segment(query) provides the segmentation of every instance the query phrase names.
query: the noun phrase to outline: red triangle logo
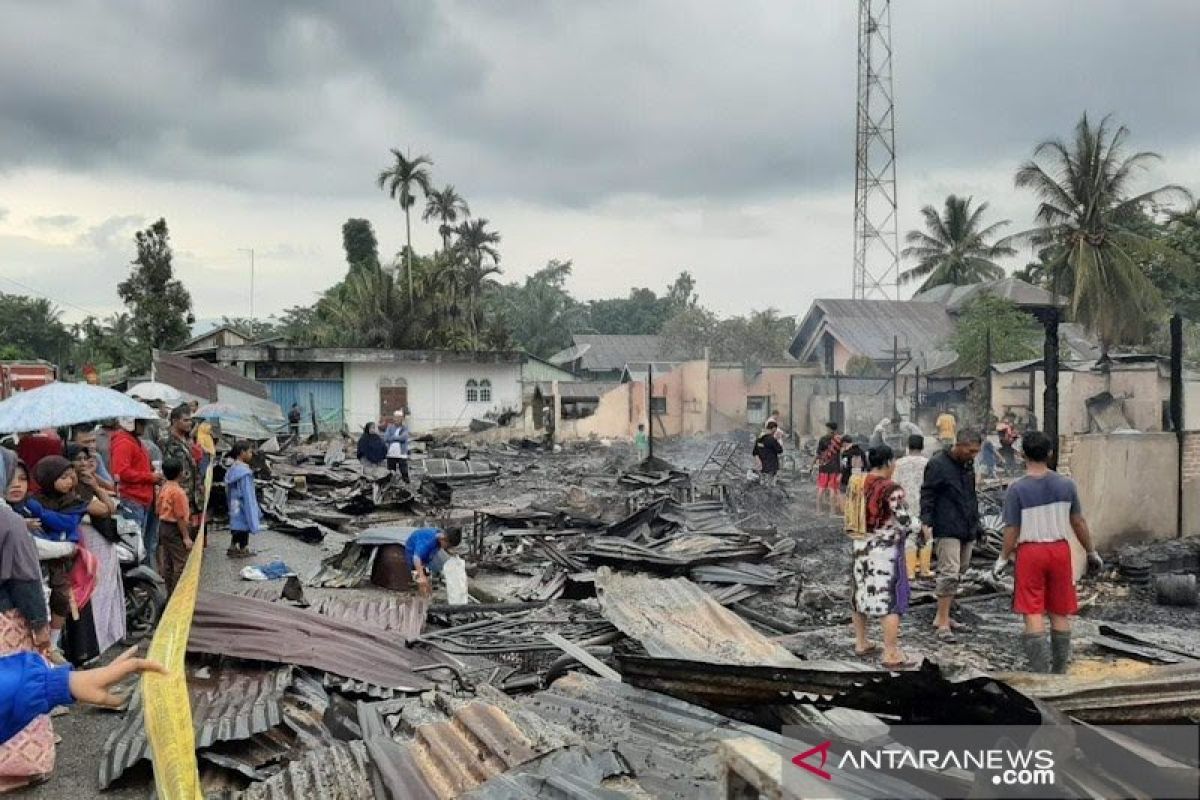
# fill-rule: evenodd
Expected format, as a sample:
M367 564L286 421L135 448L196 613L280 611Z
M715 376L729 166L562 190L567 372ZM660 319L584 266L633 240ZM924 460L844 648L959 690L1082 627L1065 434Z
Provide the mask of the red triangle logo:
M792 758L792 763L810 772L827 781L833 780L831 774L823 769L827 761L832 742L828 740ZM820 755L820 763L818 767L808 763L807 759L818 754Z

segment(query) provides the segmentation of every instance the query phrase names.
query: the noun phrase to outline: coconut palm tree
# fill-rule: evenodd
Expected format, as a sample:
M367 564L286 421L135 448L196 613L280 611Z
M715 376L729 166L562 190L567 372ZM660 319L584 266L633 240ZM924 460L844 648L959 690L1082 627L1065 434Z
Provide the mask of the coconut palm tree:
M378 187L386 191L390 198L398 201L405 213L407 255L406 260L406 271L408 275L408 298L411 309L413 299L411 227L410 210L416 202L416 192L419 190L423 196L428 197L431 189L431 178L427 168L433 165L432 159L424 154L415 158L406 157L400 150L393 148L390 151L394 158L392 166L381 171L376 179Z
M924 278L918 293L943 284L964 285L1002 278L1005 270L992 259L1017 254L1006 238L992 241L1000 229L1011 223L1007 219L982 227L982 218L988 207L986 201L972 209L972 197L963 198L952 194L947 197L941 214L931 205L921 209L926 231L910 230L904 238L908 246L900 253L904 258L917 258L917 265L900 274L902 284Z
M480 327L478 317L479 299L487 276L502 272L499 267L500 254L496 246L500 243L501 237L498 232L487 229L489 221L484 217L463 222L455 228L456 236L455 249L466 264L464 281L468 319L472 336L477 340ZM488 260L491 264L485 265Z
M469 216L470 212L468 204L456 191L454 186L448 184L443 189L430 191L427 196L426 206L421 219L426 222L432 219L438 219L440 224L438 229L443 241L443 252L450 250L450 236L454 231L454 223L458 222L460 215L464 220Z
M1069 295L1072 314L1098 336L1105 357L1111 344L1138 342L1146 337L1161 306L1160 295L1141 269L1142 263L1165 250L1163 245L1134 230L1142 204L1191 196L1181 186L1167 185L1132 195L1133 178L1159 155L1145 151L1126 154L1125 142L1130 132L1125 126L1114 127L1108 115L1094 126L1085 113L1075 128L1072 142L1057 139L1044 141L1035 148L1032 159L1017 169L1015 185L1033 191L1039 200L1036 229L1026 233L1035 245L1049 248L1046 268L1053 289Z

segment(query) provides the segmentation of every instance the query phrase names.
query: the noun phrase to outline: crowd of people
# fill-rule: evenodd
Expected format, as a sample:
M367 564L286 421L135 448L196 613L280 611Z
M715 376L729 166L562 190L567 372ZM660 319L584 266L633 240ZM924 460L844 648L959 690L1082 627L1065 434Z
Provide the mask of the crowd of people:
M114 704L116 699L97 689L136 671L159 668L129 654L96 671L78 671L127 638L125 596L118 547L132 543L147 566L159 572L169 592L174 590L203 524L208 470L217 463L217 426L213 421L193 419L196 404L184 403L170 409L159 404L159 420L118 419L21 434L11 446L0 447L0 479L6 487L0 509L0 685L26 696L0 695L0 791L25 785L50 773L54 762L54 736L47 711L74 699ZM250 556L249 537L262 527L250 464L255 454L253 445L240 441L231 448L225 478L231 525L230 558Z
M992 572L999 580L1012 568L1014 581L1013 610L1025 620L1020 643L1031 671L1065 673L1071 652L1070 616L1078 610L1070 541L1073 537L1085 551L1088 572L1099 571L1104 563L1094 548L1074 482L1048 468L1056 445L1045 433L1026 427L1022 433L1014 416L996 420L992 434L960 427L953 413L944 409L935 419L937 451L926 456L927 438L916 424L896 416L881 419L868 438L843 433L833 420L817 443L812 465L816 481L816 513L839 516L850 539L850 601L856 656L879 656L885 669L906 669L917 665L900 646L900 623L908 608L912 581L930 580L937 600L932 632L939 642L953 643L966 633L966 626L951 614L975 546L982 533L977 487L982 480L996 478L998 466L1012 476L1021 462L1025 473L1006 488L1003 510L1004 546ZM752 453L755 479L769 485L775 483L786 437L773 414L756 438ZM868 621L878 619L882 633L882 648L869 638ZM901 439L907 451L898 458L890 442Z
M881 663L887 669L906 669L917 665L900 646L900 626L909 604L912 580L933 579L936 599L934 634L940 642L955 643L967 628L951 614L981 529L976 468L986 439L979 431L959 429L953 415L943 414L936 423L941 447L931 458L924 455L925 437L918 432L907 434L907 453L899 459L885 442L873 440L865 451L832 422L818 444L816 460L818 514L824 501L833 514L839 509L851 540L850 598L856 655L863 657L878 653L880 647L868 638L868 621L879 620L883 640ZM1021 643L1030 671L1065 673L1071 654L1071 616L1078 611L1070 542L1072 536L1086 550L1088 572L1100 571L1104 563L1094 548L1074 482L1048 468L1055 444L1044 432L1030 430L1019 438L1026 474L1007 487L1003 508L1004 546L992 570L999 581L1011 567L1014 571L1013 610L1025 620ZM1003 447L1012 447L1018 438L1001 439Z

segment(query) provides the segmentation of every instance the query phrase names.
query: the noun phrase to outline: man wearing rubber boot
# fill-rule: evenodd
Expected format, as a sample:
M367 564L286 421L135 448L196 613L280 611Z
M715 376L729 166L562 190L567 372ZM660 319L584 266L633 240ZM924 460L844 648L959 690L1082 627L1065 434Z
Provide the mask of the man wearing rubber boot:
M1098 572L1104 565L1092 544L1088 525L1082 514L1077 488L1073 481L1049 469L1048 462L1053 450L1052 440L1043 432L1031 431L1025 434L1022 447L1026 464L1026 475L1012 484L1006 494L1004 508L1004 544L993 571L998 578L1002 574L1015 550L1016 557L1013 611L1025 616L1022 644L1032 672L1065 674L1071 654L1071 616L1078 610L1068 532L1072 531L1086 551L1089 572ZM1046 637L1044 613L1050 616L1050 638Z

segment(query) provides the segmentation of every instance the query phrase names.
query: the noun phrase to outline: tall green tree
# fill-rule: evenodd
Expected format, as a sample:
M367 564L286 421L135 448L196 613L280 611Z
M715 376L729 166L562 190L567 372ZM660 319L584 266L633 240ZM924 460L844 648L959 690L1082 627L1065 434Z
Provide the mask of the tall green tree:
M89 363L101 370L130 366L136 359L134 354L138 351L132 318L129 313L115 313L104 319L88 316L82 322L75 326L76 348L76 359L81 365Z
M500 254L497 246L501 240L501 235L493 230L488 230L488 220L483 217L464 221L455 230L457 237L454 250L465 263L463 274L464 291L470 330L473 338L477 340L481 326L479 316L481 295L490 276L500 273Z
M1095 125L1084 113L1070 142L1057 139L1044 141L1035 148L1032 159L1020 167L1015 178L1016 187L1029 189L1038 197L1037 228L1028 234L1035 245L1048 249L1046 267L1051 287L1071 298L1071 309L1076 319L1088 326L1100 341L1104 355L1112 344L1137 344L1151 333L1162 310L1162 298L1141 267L1156 254L1173 258L1165 246L1134 229L1140 205L1188 195L1182 187L1169 185L1134 194L1131 187L1135 176L1159 155L1146 151L1127 153L1125 144L1130 132L1124 125L1114 127L1108 115Z
M983 375L987 367L987 340L990 333L993 364L1035 358L1040 355L1043 333L1035 319L1008 300L985 294L966 304L959 315L955 334L948 345L959 356L955 366L956 374Z
M118 294L130 311L133 334L138 347L132 354L130 368L139 373L149 369L152 348L171 350L189 339L192 303L190 295L181 282L174 277L168 227L165 219L161 218L145 230L138 232L135 237L137 253L130 276L117 286Z
M718 333L718 343L712 358L718 360L741 364L749 368L755 368L765 364L779 363L789 358L787 351L795 332L796 320L791 316L781 316L776 308L753 311L746 317L735 317L722 321Z
M417 200L417 191L427 198L431 188L431 178L428 168L434 164L426 154L412 158L404 155L400 150L394 148L390 150L394 160L391 166L381 171L377 177L377 186L387 192L388 196L399 203L405 215L406 235L406 265L409 306L413 307L413 273L411 231L411 210Z
M586 307L571 296L565 285L572 272L572 262L552 260L543 268L526 277L523 282L499 285L485 297L485 312L488 318L498 321L520 348L542 358L548 357L571 345L571 334L585 326L586 319Z
M669 360L688 360L702 357L706 348L712 349L717 344L719 337L720 321L713 312L698 305L694 305L682 309L669 318L663 325L659 332L662 354Z
M379 265L378 242L372 226L369 220L358 218L350 218L342 225L342 240L347 262L352 271L358 265Z
M454 186L449 184L439 190L433 190L428 193L426 201L426 206L421 219L427 222L434 219L439 221L438 230L443 242L443 251L448 251L450 247L450 238L460 217L464 220L469 216L470 210L468 204L457 192Z
M916 259L917 264L899 275L902 283L923 279L918 293L942 284L964 285L1002 278L1005 270L994 259L1017 254L1008 239L996 238L1001 229L1011 223L1007 219L984 226L983 218L989 204L985 202L972 209L972 197L959 197L952 194L946 198L942 213L928 205L921 209L925 230L910 230L905 237L907 245L900 254L905 258Z
M67 360L73 341L72 333L61 320L61 311L47 299L0 293L0 344L3 348L3 357L7 359L42 359L61 365Z

